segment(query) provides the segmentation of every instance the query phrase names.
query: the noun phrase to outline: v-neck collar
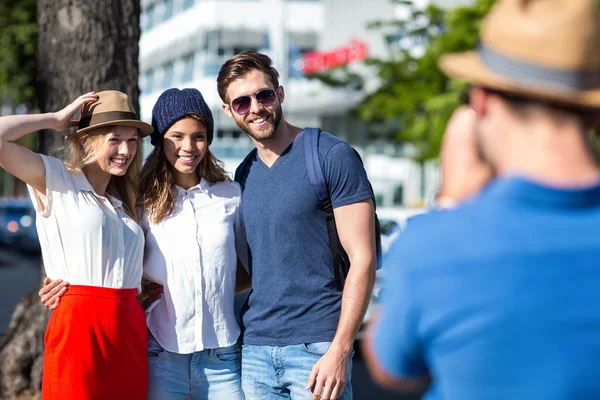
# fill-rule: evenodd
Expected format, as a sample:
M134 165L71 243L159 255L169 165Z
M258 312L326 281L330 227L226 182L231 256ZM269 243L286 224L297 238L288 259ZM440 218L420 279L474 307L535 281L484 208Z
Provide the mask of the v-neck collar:
M283 163L286 158L285 156L291 152L296 143L304 133L304 128L294 139L281 154L270 167L261 159L257 148L256 157L257 161L259 165L263 168L268 171L273 171L279 164Z

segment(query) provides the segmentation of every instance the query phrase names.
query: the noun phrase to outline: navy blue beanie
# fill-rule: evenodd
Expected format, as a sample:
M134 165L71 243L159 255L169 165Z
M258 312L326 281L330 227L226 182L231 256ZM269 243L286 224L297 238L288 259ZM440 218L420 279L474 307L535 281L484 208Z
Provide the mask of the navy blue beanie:
M182 90L175 88L171 88L161 94L153 108L152 115L152 126L154 130L151 136L151 144L155 146L158 143L163 139L165 133L173 124L191 113L196 114L204 119L207 130L207 139L209 146L213 138L213 119L211 111L200 92L196 89L187 88Z

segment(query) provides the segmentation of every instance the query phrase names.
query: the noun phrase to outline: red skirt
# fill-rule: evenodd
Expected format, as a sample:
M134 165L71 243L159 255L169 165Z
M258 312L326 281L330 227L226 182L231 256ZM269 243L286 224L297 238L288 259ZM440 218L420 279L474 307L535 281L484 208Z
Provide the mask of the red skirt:
M143 310L136 298L136 289L115 289L99 287L71 285L62 297L59 305L50 318L45 337L45 347L42 386L42 400L140 399L146 400L148 375L147 346L147 329Z

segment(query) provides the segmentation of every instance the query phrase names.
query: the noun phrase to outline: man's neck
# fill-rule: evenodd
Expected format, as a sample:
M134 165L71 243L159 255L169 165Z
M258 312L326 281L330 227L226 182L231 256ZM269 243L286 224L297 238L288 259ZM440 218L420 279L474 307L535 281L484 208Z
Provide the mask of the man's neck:
M523 139L509 147L505 152L506 161L498 164L498 174L503 175L519 175L555 187L583 187L599 183L600 171L585 134L575 127L551 127L547 126L528 127L526 132L515 132L514 137Z
M271 167L281 155L289 146L303 129L298 127L293 126L282 119L273 137L267 140L261 141L252 140L257 148L258 154L261 159L267 166Z

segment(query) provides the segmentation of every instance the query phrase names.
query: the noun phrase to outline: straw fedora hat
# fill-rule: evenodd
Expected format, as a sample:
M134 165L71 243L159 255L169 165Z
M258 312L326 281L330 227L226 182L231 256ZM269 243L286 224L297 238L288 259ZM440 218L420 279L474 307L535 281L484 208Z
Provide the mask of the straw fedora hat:
M77 130L68 136L71 137L100 127L117 125L120 126L129 126L138 128L140 137L145 137L152 133L153 129L151 125L141 121L137 116L127 95L121 92L112 90L97 92L98 98L96 102L84 105L81 112L81 116L77 126Z
M476 51L451 54L442 57L439 66L442 71L452 77L467 80L473 84L558 103L586 107L600 107L600 20L595 0L498 0L484 20L481 28L480 43Z

